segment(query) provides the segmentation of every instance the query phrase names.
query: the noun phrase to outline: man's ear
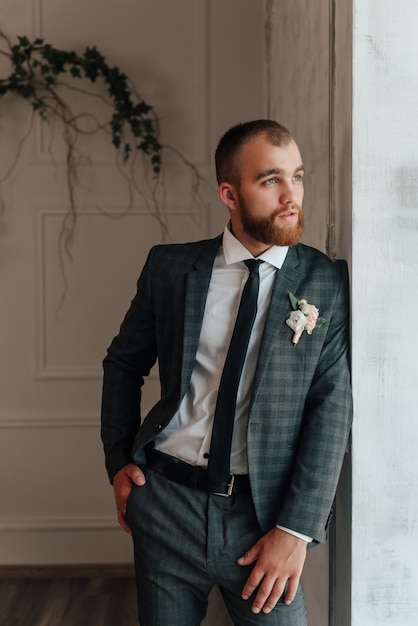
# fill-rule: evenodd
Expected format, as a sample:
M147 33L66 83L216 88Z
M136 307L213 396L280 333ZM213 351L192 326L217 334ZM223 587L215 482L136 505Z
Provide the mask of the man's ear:
M219 186L219 195L221 200L228 208L232 210L236 208L236 190L232 184L226 182L222 182Z

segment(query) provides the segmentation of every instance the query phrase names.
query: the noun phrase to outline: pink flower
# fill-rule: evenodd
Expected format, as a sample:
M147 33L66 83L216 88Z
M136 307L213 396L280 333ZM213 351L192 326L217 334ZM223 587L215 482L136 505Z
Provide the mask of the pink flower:
M308 305L310 306L310 310L307 316L307 321L305 327L306 330L308 334L311 334L315 327L319 316L319 310L313 305Z

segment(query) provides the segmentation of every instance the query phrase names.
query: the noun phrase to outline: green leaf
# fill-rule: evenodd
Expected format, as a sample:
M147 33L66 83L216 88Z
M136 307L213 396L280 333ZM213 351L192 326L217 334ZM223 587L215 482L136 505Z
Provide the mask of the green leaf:
M71 75L75 78L81 78L81 73L79 68L75 66L72 66L70 70Z
M298 310L299 308L298 304L299 298L292 293L290 292L288 292L289 297L292 307L294 310Z
M318 317L317 321L316 322L315 328L319 328L326 323L327 323L327 321L326 319L322 317Z
M21 45L24 46L29 46L30 43L27 37L25 36L18 36L17 38Z

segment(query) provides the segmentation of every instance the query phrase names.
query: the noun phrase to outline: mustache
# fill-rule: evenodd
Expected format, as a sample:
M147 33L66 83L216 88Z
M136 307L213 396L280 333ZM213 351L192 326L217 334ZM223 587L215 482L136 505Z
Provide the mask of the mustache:
M302 211L302 207L300 206L295 203L287 205L284 207L279 207L272 215L273 219L280 216L285 215L291 212L297 212L299 216L300 215Z

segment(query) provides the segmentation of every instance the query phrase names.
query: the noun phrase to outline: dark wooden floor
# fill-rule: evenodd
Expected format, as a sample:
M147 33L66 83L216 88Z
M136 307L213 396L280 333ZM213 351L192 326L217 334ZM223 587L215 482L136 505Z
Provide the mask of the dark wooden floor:
M95 572L89 577L84 571L81 576L74 576L75 572L70 572L65 575L61 572L53 577L42 577L42 571L31 577L19 576L0 571L0 626L138 626L136 600L135 581L131 575L113 576L108 572L104 575L100 572Z

